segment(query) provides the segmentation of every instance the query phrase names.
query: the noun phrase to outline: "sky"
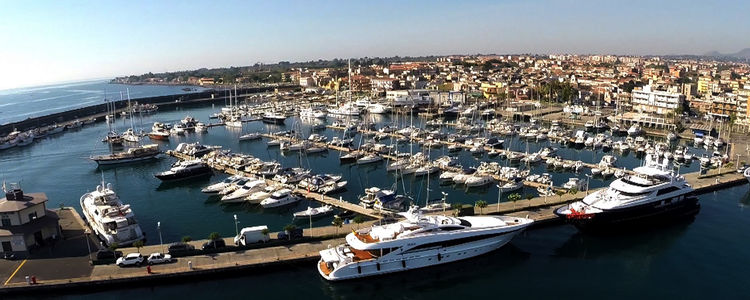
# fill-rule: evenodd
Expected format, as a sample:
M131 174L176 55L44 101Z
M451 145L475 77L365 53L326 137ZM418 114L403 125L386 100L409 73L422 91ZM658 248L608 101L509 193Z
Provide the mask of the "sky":
M202 68L252 65L259 62L300 61L337 58L469 54L559 53L652 55L673 54L701 54L710 51L733 53L750 46L750 1L633 0L629 1L560 0L434 1L219 1L88 1L84 0L26 1L0 0L0 90L60 82Z

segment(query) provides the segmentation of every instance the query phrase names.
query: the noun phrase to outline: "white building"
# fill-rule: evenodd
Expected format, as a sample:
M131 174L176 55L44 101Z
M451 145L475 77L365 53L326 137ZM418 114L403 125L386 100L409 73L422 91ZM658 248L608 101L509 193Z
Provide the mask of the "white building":
M19 253L24 253L28 252L30 248L42 246L49 240L60 236L59 217L55 212L46 209L46 203L48 200L44 193L36 193L24 194L20 188L16 186L7 190L5 198L0 199L0 252Z
M639 112L652 113L663 115L673 111L682 105L685 100L685 96L683 94L671 92L653 90L649 84L640 89L634 89L631 94L631 103L634 110Z

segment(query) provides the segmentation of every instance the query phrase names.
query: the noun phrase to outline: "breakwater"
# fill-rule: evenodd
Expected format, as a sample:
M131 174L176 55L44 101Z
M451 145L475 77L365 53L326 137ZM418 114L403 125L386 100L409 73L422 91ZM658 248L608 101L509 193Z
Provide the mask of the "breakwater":
M97 119L106 115L108 105L103 100L100 104L79 108L38 117L28 118L24 120L0 125L0 135L4 135L16 129L20 131L25 131L33 128L56 124L62 124L79 119L84 119L93 117ZM169 106L203 102L224 102L227 98L225 90L208 90L207 91L185 94L174 94L172 95L136 98L131 99L131 102L137 102L141 104L153 104L159 106ZM251 94L284 90L292 90L298 87L293 85L286 86L268 87L237 88L238 97L241 102L246 95ZM116 110L121 110L127 107L129 101L125 100L112 101Z

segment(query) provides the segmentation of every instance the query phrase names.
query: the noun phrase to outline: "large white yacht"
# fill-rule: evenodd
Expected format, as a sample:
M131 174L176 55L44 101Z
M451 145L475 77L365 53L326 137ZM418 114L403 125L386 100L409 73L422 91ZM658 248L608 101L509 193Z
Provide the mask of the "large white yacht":
M97 186L95 191L84 194L80 199L80 204L84 215L93 231L102 241L108 245L115 243L120 246L130 245L139 240L143 239L144 235L138 223L130 206L121 202L119 198L113 190L111 183L105 185L103 181L102 184Z
M653 221L659 221L696 215L700 208L696 198L691 196L693 188L686 182L685 178L669 169L669 162L666 158L660 163L652 159L652 155L647 155L645 165L634 169L635 174L622 177L612 182L608 188L599 190L585 197L584 199L556 209L554 213L582 229L597 230L603 230L615 227L624 229L628 226L649 224Z
M407 220L391 224L362 229L346 235L346 244L320 251L321 258L317 266L320 274L327 280L343 280L390 273L431 266L465 259L481 255L499 248L509 242L514 236L533 223L531 219L506 216L484 216L454 217L433 215L429 216L422 216L416 207L412 207L409 212L403 213Z

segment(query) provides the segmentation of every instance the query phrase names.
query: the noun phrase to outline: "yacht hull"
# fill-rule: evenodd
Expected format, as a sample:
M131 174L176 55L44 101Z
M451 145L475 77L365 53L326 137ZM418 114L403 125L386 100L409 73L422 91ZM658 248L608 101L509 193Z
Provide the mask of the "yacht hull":
M495 250L510 242L514 236L524 229L517 230L503 233L479 240L461 244L434 249L428 249L417 252L411 252L405 255L390 259L381 261L377 260L372 260L353 263L333 271L326 275L325 264L321 259L317 265L318 271L325 279L333 281L354 279L405 271L454 262L482 255Z
M120 164L138 162L152 159L156 158L156 156L160 153L154 153L156 154L146 156L117 159L92 159L99 165L109 165Z
M208 166L204 166L206 167L191 169L193 170L183 172L163 174L164 173L155 174L155 177L163 181L173 181L187 179L202 176L209 176L212 174L212 170Z
M555 214L563 218L566 222L575 226L583 231L601 232L633 229L640 227L662 223L666 223L695 216L700 210L700 205L697 197L686 197L685 199L668 204L664 204L662 200L633 207L620 209L606 210L600 213L575 216L571 216L560 213L569 206L564 206L555 210Z

